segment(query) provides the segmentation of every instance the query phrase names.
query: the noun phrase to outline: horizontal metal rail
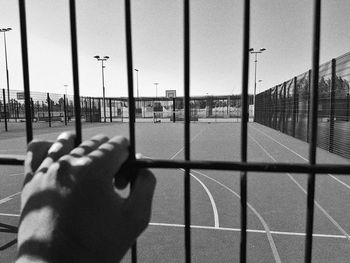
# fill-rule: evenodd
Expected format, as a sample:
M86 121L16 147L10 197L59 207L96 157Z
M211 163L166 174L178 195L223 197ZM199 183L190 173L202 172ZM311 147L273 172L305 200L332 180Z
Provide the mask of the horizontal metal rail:
M146 160L131 160L125 165L126 167L141 168L155 168L164 169L171 168L196 169L211 170L234 171L261 172L286 173L294 173L301 174L305 173L326 174L333 173L331 174L350 175L350 165L332 164L333 165L323 164L319 164L311 165L307 163L275 163L253 162L248 162L244 163L240 162L196 160L189 161L181 160L176 160L148 159ZM25 156L19 155L0 155L0 165L23 165Z

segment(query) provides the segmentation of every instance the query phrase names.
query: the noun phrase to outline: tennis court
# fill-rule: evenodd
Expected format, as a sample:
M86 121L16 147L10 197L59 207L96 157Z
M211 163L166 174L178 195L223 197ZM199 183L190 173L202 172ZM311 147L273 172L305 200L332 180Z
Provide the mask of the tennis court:
M274 173L270 174L250 172L248 176L248 237L247 248L248 262L304 262L306 209L306 176L301 174ZM239 172L228 172L208 170L191 170L191 211L192 257L193 262L239 262L240 230L240 197ZM138 240L138 262L183 262L185 253L184 236L184 172L179 169L154 169L157 180L151 223L147 230ZM313 251L313 262L347 262L350 255L350 177L329 175L317 175L316 182L315 217ZM212 123L191 123L191 160L199 160L240 161L240 123ZM308 155L308 144L256 123L248 123L248 161L263 162L277 162L306 163ZM0 262L11 262L15 257L15 234L7 233L11 226L17 226L19 209L19 195L23 178L22 167L14 166L2 166L0 180ZM145 158L160 159L183 159L183 123L136 123L136 151L144 154ZM128 124L124 123L110 124L84 125L82 137L87 138L97 133L103 133L109 136L120 134L128 136ZM1 153L24 154L26 142L25 134L16 133L11 139L9 133L5 136L0 135L0 145ZM324 164L350 164L348 160L317 148L317 162ZM68 128L61 128L35 130L34 138L54 139L59 133ZM125 262L130 262L130 255L126 255Z

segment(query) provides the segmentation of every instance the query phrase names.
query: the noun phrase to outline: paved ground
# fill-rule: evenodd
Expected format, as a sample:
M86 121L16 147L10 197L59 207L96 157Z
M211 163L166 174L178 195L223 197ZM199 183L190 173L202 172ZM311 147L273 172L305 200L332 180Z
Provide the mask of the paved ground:
M248 173L248 229L248 262L303 262L304 251L306 212L306 175ZM239 174L235 172L201 171L193 170L191 183L192 227L192 262L239 262L239 241L240 215ZM184 251L183 172L179 170L154 169L158 181L155 196L151 224L138 241L138 254L139 262L184 262ZM319 175L316 182L316 200L313 262L348 262L350 254L350 176ZM191 125L191 158L199 160L240 160L240 123L196 123ZM248 160L252 161L300 163L307 161L308 144L257 124L249 124ZM183 123L137 123L136 150L151 158L183 159ZM22 182L22 167L2 166L0 170L0 222L16 226L18 221L19 195ZM0 133L0 153L8 153L23 154L25 150L25 139L20 132L13 137ZM100 132L110 135L117 134L128 135L128 123L122 124L104 124L84 126L83 134L85 138ZM15 245L10 246L16 235L3 232L0 225L0 262L12 262L15 255ZM318 150L318 163L343 163L350 164L349 160ZM35 138L53 138L65 128L35 130ZM130 256L126 255L124 262L130 262Z

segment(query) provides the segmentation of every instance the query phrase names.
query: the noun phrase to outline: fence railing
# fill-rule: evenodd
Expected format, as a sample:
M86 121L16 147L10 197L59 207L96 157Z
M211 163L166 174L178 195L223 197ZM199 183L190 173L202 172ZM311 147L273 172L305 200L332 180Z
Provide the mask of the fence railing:
M317 134L317 146L330 152L334 153L350 159L350 100L349 96L350 82L350 52L319 66L318 91L318 95L317 99L318 103ZM265 91L256 96L255 117L255 121L307 142L310 141L309 135L310 125L310 96L311 70L308 71Z
M31 115L33 128L52 127L67 125L74 122L76 118L74 102L74 97L70 95L64 94L37 92L31 91L30 104ZM80 96L80 118L83 123L100 122L120 122L129 121L129 108L128 98L124 97L107 97L104 101L102 97L92 97ZM241 99L240 95L226 96L203 96L191 97L190 102L190 109L191 121L197 121L201 119L212 118L219 120L222 119L230 119L237 122L241 116ZM184 121L184 108L183 97L174 98L158 97L143 97L139 98L135 98L135 121ZM24 92L17 90L10 90L9 95L5 88L0 95L0 122L0 130L7 131L22 129L26 118L25 109ZM249 102L251 106L253 102L253 96L249 95ZM253 115L252 107L249 114Z

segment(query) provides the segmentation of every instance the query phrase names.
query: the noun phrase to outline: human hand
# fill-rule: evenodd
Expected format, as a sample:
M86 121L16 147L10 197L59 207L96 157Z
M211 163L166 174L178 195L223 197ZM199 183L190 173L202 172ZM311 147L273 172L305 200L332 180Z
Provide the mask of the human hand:
M135 240L147 226L150 220L151 206L156 181L154 175L147 169L138 170L135 181L128 197L124 199L117 192L113 185L114 175L120 176L119 170L121 166L128 158L128 142L125 138L117 137L110 139L104 136L96 136L74 149L74 135L70 133L62 133L55 143L40 141L29 143L25 164L25 180L21 198L21 215L18 236L18 253L17 262L116 262L120 260Z

